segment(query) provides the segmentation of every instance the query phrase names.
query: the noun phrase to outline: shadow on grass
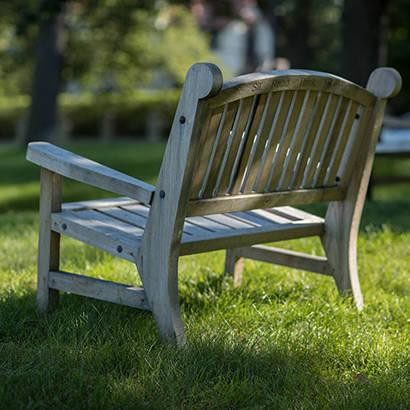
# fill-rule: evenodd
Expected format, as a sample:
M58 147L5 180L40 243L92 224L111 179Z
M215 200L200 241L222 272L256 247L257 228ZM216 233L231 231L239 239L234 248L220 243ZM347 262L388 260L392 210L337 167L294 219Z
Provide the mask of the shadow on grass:
M32 292L21 297L11 294L0 303L1 317L1 392L3 406L44 408L48 406L108 408L165 408L200 408L405 408L405 397L401 397L391 388L399 376L389 373L371 380L351 370L352 380L341 382L327 372L327 355L325 351L293 351L291 346L287 347L267 343L265 347L253 346L248 340L239 340L235 343L229 342L223 333L210 336L205 332L195 331L185 349L174 349L159 342L158 335L150 314L106 303L91 301L71 295L63 295L61 308L51 315L38 313L34 307L35 297Z

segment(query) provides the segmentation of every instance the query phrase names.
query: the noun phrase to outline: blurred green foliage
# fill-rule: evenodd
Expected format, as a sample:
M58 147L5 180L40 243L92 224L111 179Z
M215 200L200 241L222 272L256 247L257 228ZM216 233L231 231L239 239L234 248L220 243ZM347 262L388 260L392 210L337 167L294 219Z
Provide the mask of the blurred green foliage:
M171 5L165 2L135 2L131 0L95 0L88 2L57 0L35 0L28 7L23 7L23 0L16 0L15 4L7 5L0 20L0 135L3 139L22 134L27 127L27 115L31 90L33 59L39 22L50 14L62 11L64 15L65 29L58 41L62 42L63 58L61 77L61 93L59 100L59 114L74 135L93 136L100 134L101 120L105 114L114 115L116 119L116 132L120 135L134 135L143 134L147 115L154 110L163 119L161 127L167 130L176 107L178 91L165 91L179 89L182 85L186 72L193 63L200 61L216 61L210 51L210 39L200 31L192 14L185 5ZM163 90L160 96L155 90Z
M388 35L388 64L396 69L401 73L403 80L403 84L401 92L395 97L391 104L397 111L406 112L410 112L410 83L408 80L410 77L410 2L407 0L394 0L390 15L390 29Z
M164 136L170 128L180 93L178 89L162 90L140 90L136 89L125 93L106 93L98 95L89 93L73 94L64 93L59 96L60 117L69 125L71 135L93 137L99 135L101 131L101 120L104 115L108 114L114 119L116 136L144 135L147 117L154 111L162 123L158 125ZM8 139L15 133L15 128L18 121L24 121L30 101L29 95L21 95L13 98L0 96L0 141Z
M73 91L90 91L97 93L128 90L143 86L156 86L155 80L166 78L166 84L180 86L190 65L198 61L216 61L211 53L207 36L200 32L192 15L185 6L156 2L141 3L129 0L97 0L90 2L66 2L64 10L65 17L64 50L64 56L62 76L62 91L68 86ZM20 15L18 11L20 0L13 6L6 7L0 20L0 94L16 95L30 93L31 88L32 56L34 51L37 25L31 23L33 11L25 11Z

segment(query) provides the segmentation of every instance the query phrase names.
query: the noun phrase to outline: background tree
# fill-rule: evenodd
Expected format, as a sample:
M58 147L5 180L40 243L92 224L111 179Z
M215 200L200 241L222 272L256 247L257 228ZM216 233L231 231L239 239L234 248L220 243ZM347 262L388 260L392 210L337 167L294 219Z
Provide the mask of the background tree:
M389 106L397 113L410 112L410 82L407 80L410 79L410 2L407 0L394 0L389 11L389 28L387 38L387 44L388 52L387 61L388 65L396 68L401 74L403 78L403 82L402 91L393 100Z
M25 140L27 142L34 140L43 140L50 141L55 133L57 124L57 97L60 90L61 80L60 82L61 67L64 44L64 0L52 0L41 2L36 11L35 16L37 20L38 28L35 56L35 65L33 78L29 119Z
M372 70L379 66L383 66L387 64L387 45L388 23L388 10L393 0L345 0L343 11L343 37L342 60L342 72L344 76L359 84L364 86Z
M278 0L274 1L275 27L277 43L276 55L288 59L292 68L306 68L332 72L340 72L340 54L341 40L340 33L341 5L339 0ZM264 0L261 4L272 4L272 0Z
M312 58L313 52L310 40L312 33L312 21L311 17L312 13L313 0L290 0L286 1L279 1L275 9L277 17L277 23L278 41L281 53L280 55L287 58L293 68L298 68L307 67Z

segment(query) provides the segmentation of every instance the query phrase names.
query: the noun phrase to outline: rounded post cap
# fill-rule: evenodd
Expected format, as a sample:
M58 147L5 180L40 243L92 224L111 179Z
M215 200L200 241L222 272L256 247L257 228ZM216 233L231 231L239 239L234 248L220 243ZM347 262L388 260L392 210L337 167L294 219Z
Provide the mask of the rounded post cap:
M193 87L195 91L197 98L201 98L210 97L218 93L222 86L223 82L223 78L221 70L214 64L210 63L196 63L190 67L186 77L185 84L189 83L189 87Z
M374 70L371 74L367 83L366 89L374 94L377 98L391 98L395 96L400 92L402 84L402 80L401 76L398 71L393 68L385 67L381 67Z

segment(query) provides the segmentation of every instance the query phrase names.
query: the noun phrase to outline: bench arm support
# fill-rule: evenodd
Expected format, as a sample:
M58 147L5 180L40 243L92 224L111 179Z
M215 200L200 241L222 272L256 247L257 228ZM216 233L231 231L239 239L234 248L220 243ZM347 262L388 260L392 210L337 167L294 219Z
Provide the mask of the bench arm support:
M126 196L146 204L151 204L152 198L155 191L155 186L149 184L88 159L72 153L49 143L43 142L33 142L28 145L27 154L27 160L58 174L117 194Z

